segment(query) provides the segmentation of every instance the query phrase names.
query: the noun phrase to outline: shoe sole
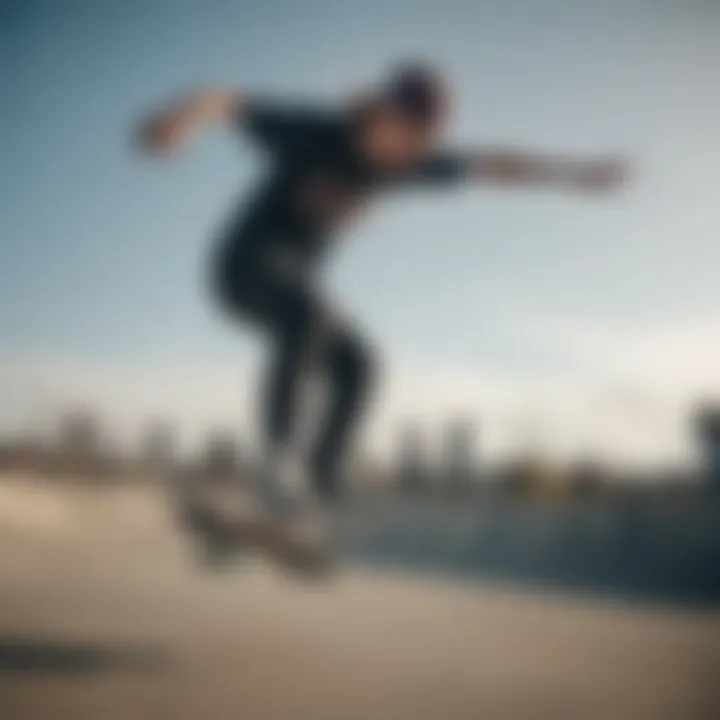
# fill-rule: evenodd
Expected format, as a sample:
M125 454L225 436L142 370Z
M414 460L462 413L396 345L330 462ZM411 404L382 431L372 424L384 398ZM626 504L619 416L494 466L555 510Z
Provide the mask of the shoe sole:
M248 545L265 552L284 567L293 571L311 575L328 575L336 569L335 559L329 550L299 539L288 525L272 518L249 516L222 522L222 531L233 535Z
M185 530L204 538L206 542L216 543L220 537L224 543L230 541L260 550L284 568L295 573L318 576L331 574L336 568L335 558L329 550L300 540L287 524L267 516L251 512L230 518L224 518L218 512L202 502L196 492L196 482L188 482L188 477L172 484L172 493L175 505L182 517Z

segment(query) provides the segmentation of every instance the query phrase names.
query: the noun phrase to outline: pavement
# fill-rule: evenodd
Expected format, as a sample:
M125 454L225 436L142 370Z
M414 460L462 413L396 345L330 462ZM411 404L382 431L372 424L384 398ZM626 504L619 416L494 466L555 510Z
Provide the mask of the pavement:
M0 477L0 717L4 720L173 720L243 718L248 720L423 719L684 720L720 718L717 670L720 665L720 612L677 610L474 583L453 583L418 574L349 568L333 583L310 584L285 576L260 558L249 558L230 573L210 574L197 567L185 538L177 533L159 491L137 485L98 490L28 477Z

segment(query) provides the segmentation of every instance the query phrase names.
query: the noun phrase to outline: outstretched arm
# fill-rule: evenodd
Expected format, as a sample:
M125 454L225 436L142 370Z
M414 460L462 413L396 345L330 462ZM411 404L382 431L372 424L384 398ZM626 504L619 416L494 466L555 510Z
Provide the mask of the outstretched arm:
M207 90L193 93L153 113L140 123L136 131L137 142L143 150L158 153L169 153L188 143L202 126L236 122L242 114L244 104L242 99L237 93L220 90Z
M280 154L290 152L301 144L310 142L326 127L328 116L325 111L312 105L292 106L253 96L218 90L209 90L191 94L177 102L157 111L138 126L136 138L143 150L158 153L169 153L188 143L201 127L208 125L228 124L234 126L240 126L269 151Z
M467 163L467 172L470 178L480 182L508 186L527 185L545 185L584 191L609 191L618 187L626 177L626 164L616 157L603 157L580 159L559 156L545 155L509 150L488 150L470 154Z

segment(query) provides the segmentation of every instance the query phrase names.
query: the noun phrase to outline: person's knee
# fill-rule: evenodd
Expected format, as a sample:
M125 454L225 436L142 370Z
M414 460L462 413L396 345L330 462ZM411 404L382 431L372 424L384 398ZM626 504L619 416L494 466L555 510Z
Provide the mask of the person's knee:
M286 364L292 366L296 372L304 371L314 364L322 346L325 322L323 308L312 297L299 294L285 300L275 319L275 330L280 349L280 353Z
M341 384L355 392L366 393L373 385L377 374L378 362L375 349L359 337L348 331L340 331L336 347L334 368L337 379Z

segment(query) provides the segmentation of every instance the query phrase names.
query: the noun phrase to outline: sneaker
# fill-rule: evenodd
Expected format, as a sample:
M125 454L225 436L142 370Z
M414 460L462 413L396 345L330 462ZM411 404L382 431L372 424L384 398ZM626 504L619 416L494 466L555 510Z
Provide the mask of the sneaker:
M301 463L288 456L279 456L275 460L259 469L255 474L254 485L254 493L256 501L268 514L280 517L292 517L299 514L309 500L309 485L307 475Z
M297 502L283 506L283 511L289 507L289 512L277 512L277 506L270 507L261 502L238 517L234 527L248 545L265 552L286 569L305 575L316 575L326 574L331 567L333 554L331 536L325 515L309 502Z

